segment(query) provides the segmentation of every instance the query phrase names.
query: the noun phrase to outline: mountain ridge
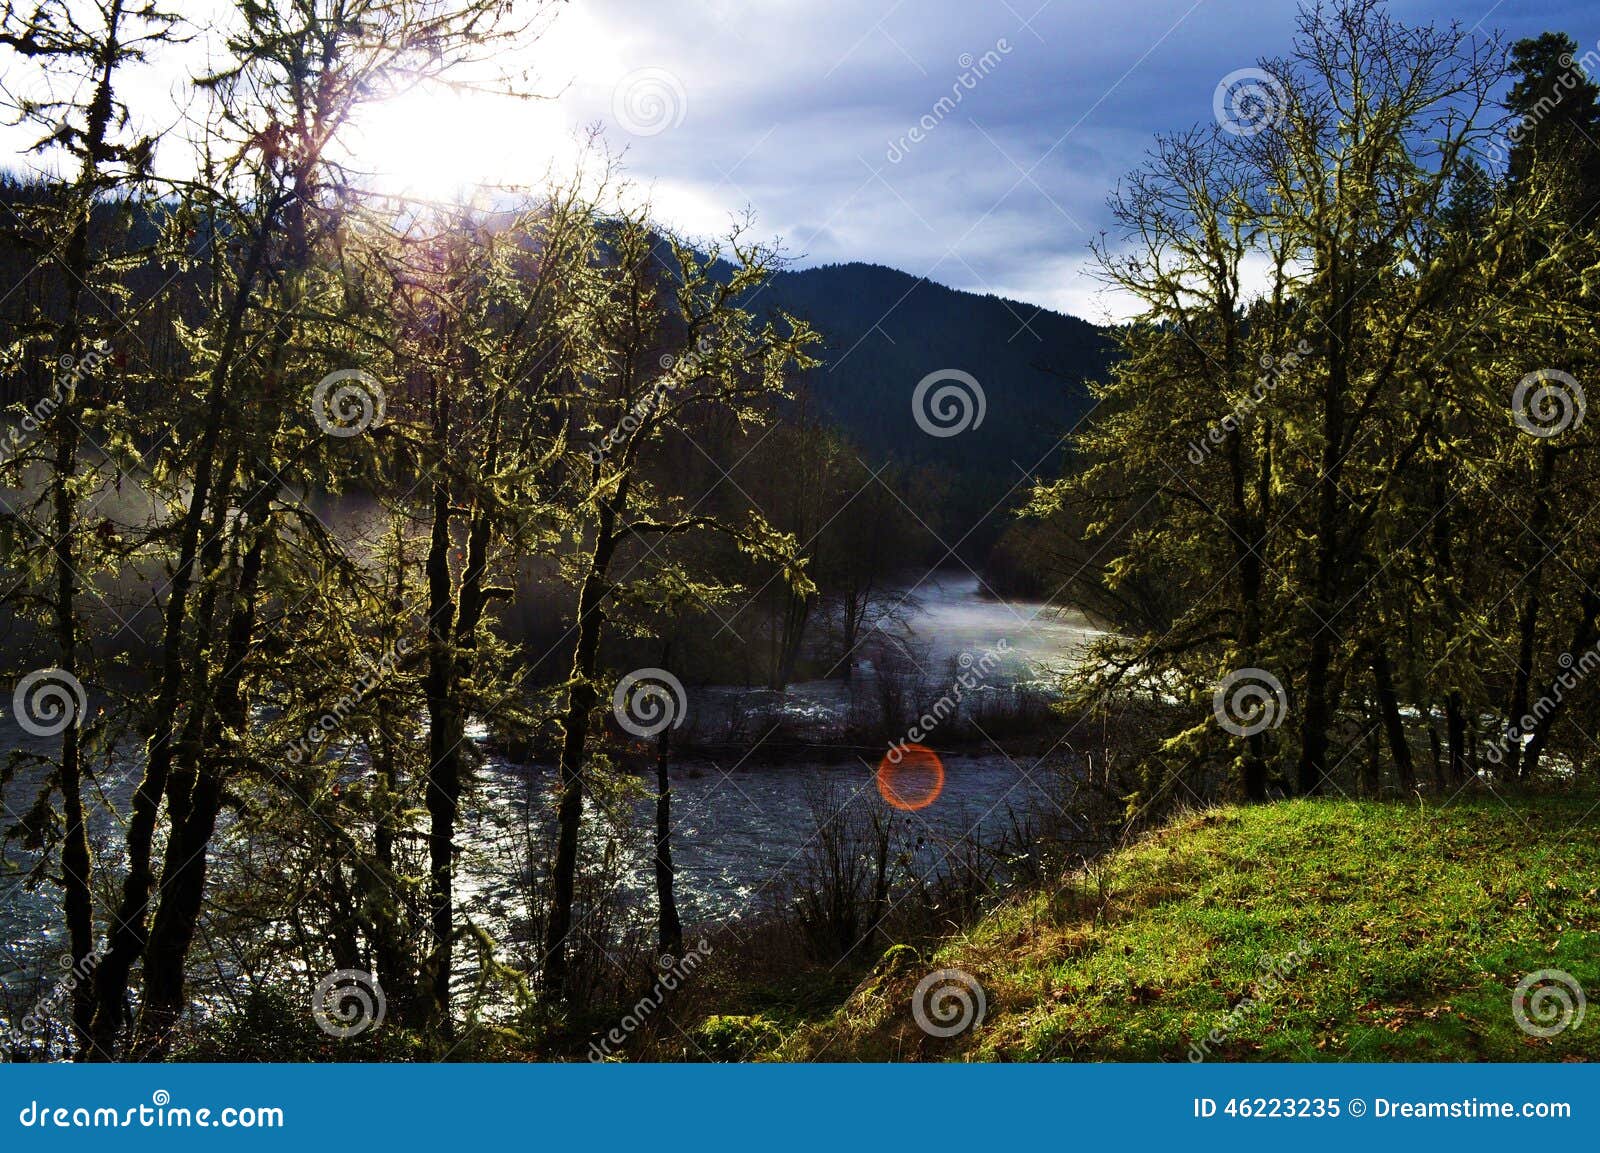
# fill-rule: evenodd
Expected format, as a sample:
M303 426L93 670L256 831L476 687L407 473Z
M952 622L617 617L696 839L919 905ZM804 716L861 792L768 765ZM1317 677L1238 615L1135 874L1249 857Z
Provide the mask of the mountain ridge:
M1057 474L1067 464L1063 438L1093 406L1086 384L1104 377L1112 358L1110 331L1079 318L999 296L957 289L887 266L860 261L781 270L762 293L764 309L786 311L814 325L822 336L821 366L807 374L805 384L823 412L876 464L891 460L931 471L947 482L951 497L943 524L933 526L950 546L976 557L987 551L1005 525L992 512L1019 497L1032 476ZM944 398L950 420L940 421L928 410L947 386L956 390ZM976 382L980 401L962 375Z

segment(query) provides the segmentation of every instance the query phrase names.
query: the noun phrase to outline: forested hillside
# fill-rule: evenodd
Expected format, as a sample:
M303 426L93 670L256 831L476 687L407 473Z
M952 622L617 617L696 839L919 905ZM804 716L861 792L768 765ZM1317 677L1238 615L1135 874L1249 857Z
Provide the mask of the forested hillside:
M1084 321L1017 301L955 290L881 265L845 264L779 273L765 295L812 324L825 338L815 354L821 363L807 378L820 407L878 462L889 457L930 469L948 489L940 507L943 537L976 564L1005 525L992 511L1019 503L1033 477L1055 475L1066 464L1065 437L1090 407L1089 383L1103 379L1113 350L1108 333ZM955 438L931 437L909 419L911 390L927 375L950 368L976 377L985 395L984 419Z

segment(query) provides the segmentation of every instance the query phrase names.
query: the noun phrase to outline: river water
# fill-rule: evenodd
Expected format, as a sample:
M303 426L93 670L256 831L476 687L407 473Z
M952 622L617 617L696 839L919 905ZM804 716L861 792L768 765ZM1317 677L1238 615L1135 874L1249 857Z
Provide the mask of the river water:
M767 759L757 747L690 757L672 766L674 863L680 910L685 922L722 921L766 910L803 876L822 798L857 811L883 806L875 773L882 749L835 750L828 757ZM1004 652L985 672L978 694L1011 695L1050 683L1096 634L1084 618L1030 603L983 598L974 576L938 574L910 590L894 636L896 651L909 653L923 685L936 687L982 654ZM529 858L529 845L545 844L555 777L551 765L518 765L490 755L462 815L460 886L463 910L501 939L515 935L526 878L543 864ZM894 812L897 840L910 848L921 868L934 869L950 846L965 836L992 841L1026 817L1058 809L1072 765L1063 758L1012 757L993 744L969 742L944 754L944 785L935 802L915 812ZM33 857L11 847L0 887L0 984L34 982L61 954L58 892L52 884L24 884ZM777 719L823 739L840 727L876 671L864 660L850 687L838 680L795 684L783 693L727 688L691 688L688 707L723 719L742 710L758 716L750 731ZM585 835L586 857L610 840L614 858L607 883L615 887L624 918L645 921L652 911L653 876L648 840L653 805L653 776L606 813L590 804ZM103 858L114 862L135 772L102 783L108 804L95 804L91 831ZM8 823L27 809L39 771L22 770L4 792ZM0 736L10 749L46 753L50 743L26 737L7 715Z

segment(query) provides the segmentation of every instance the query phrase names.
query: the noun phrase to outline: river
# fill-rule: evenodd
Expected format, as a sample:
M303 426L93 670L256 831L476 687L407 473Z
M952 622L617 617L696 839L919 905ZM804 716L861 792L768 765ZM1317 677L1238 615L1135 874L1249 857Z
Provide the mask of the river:
M671 768L676 889L684 922L723 921L765 911L802 877L821 799L859 811L882 806L875 779L880 749L862 748L815 757L765 758L758 739L741 752L690 755ZM1039 690L1071 663L1096 632L1083 617L1028 603L984 598L973 576L940 573L907 590L894 648L912 653L922 685L937 688L964 667L983 667L982 682L968 700ZM499 939L516 938L528 875L543 867L528 848L545 842L554 783L552 766L512 764L490 752L462 816L460 887L463 911ZM950 846L968 835L992 841L1022 820L1057 808L1072 765L1062 757L1013 757L991 743L969 741L943 753L944 787L928 807L894 814L898 841L908 847L916 869L935 869ZM876 671L864 660L851 687L838 680L797 683L783 692L697 686L688 690L688 709L722 718L746 713L758 734L770 720L796 723L822 740L837 729ZM62 952L56 888L23 883L34 857L9 846L0 890L0 984L34 984ZM649 844L653 777L609 815L590 804L585 833L586 857L610 840L614 865L604 882L614 887L621 919L643 923L651 913L653 882ZM116 861L133 774L129 770L102 784L109 804L93 804L93 838L103 859ZM10 822L30 804L39 773L23 768L4 792ZM12 750L46 753L49 743L25 736L7 716L0 734ZM985 653L1000 653L991 667L979 659ZM936 731L925 742L939 747Z

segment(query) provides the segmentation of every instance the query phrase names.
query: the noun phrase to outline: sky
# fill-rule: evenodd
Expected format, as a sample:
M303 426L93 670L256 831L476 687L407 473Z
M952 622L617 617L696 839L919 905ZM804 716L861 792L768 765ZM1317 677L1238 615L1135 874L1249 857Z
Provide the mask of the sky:
M1154 135L1211 119L1213 94L1223 76L1291 46L1297 6L1281 0L856 0L579 0L561 10L547 37L553 78L571 82L561 96L573 124L596 119L628 147L628 168L650 184L663 215L692 230L711 232L746 204L801 264L862 260L885 264L958 288L995 293L1100 321L1123 311L1092 276L1088 243L1110 225L1104 199L1122 174L1138 164ZM1394 15L1409 22L1457 22L1515 38L1551 29L1568 31L1586 50L1600 40L1600 5L1553 0L1392 3ZM672 104L669 112L644 102L630 111L626 93L653 94ZM906 137L927 115L934 123L918 141ZM935 108L959 86L960 102Z
M526 53L537 101L420 92L370 116L352 150L402 184L436 195L464 180L533 180L595 124L664 221L695 236L713 237L748 209L763 236L780 238L797 266L857 260L886 264L955 288L994 293L1096 320L1117 319L1127 307L1093 278L1089 242L1110 226L1105 200L1121 175L1138 164L1154 135L1209 121L1221 78L1290 47L1297 6L1284 0L572 0L560 4ZM1560 0L1395 0L1390 11L1407 22L1449 22L1518 37L1552 29L1566 31L1586 50L1600 44L1600 5ZM182 61L163 61L141 80L153 97L181 88ZM219 0L179 0L199 18Z

